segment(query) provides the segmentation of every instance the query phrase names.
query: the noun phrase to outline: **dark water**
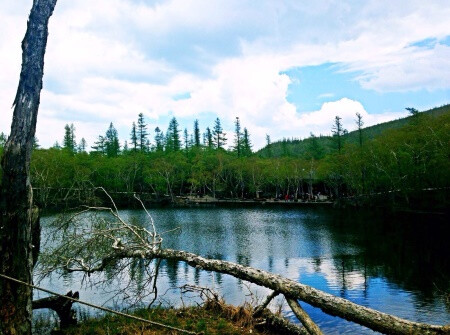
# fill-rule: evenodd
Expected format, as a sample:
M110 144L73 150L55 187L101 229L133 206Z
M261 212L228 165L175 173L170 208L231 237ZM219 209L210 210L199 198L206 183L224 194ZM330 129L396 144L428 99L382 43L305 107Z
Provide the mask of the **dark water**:
M383 215L364 212L343 212L330 209L275 209L265 208L243 209L197 208L193 209L156 209L151 211L159 232L181 227L181 231L166 234L164 242L165 247L185 250L204 256L227 260L273 272L363 305L410 320L438 324L450 323L450 249L448 225L439 218L413 215L404 216ZM247 299L263 299L268 291L235 279L230 276L196 270L180 262L163 262L158 282L161 301L167 304L179 305L181 300L179 286L188 283L212 287L221 293L228 302L238 304ZM59 277L54 276L41 284L59 292L66 292L70 289L80 290L81 299L101 304L110 298L110 293L104 293L99 289L84 286L80 289L80 276ZM367 329L341 319L324 314L318 309L302 303L303 307L327 334L358 333L373 333ZM121 211L124 219L148 222L147 217L143 211ZM284 303L283 310L289 318L296 319ZM43 227L54 217L43 218ZM282 301L278 300L272 305L276 309ZM190 298L183 298L184 303L190 303Z

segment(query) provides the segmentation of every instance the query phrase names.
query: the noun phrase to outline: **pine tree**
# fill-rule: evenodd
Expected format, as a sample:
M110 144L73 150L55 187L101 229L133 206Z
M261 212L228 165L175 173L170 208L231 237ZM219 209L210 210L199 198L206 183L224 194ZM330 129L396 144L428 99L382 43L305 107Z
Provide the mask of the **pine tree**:
M355 121L357 126L359 138L359 143L361 148L362 148L362 144L363 140L362 135L362 127L364 124L362 117L360 113L356 113L356 115L357 119Z
M164 135L162 131L161 131L159 127L156 127L155 130L155 137L156 151L163 151L164 149Z
M215 121L215 123L213 131L213 142L216 149L223 148L223 147L226 143L227 140L225 136L227 134L223 132L223 129L221 125L220 119L217 117Z
M70 150L71 148L72 143L71 141L70 128L69 124L66 124L64 128L65 130L63 141L63 147L66 149Z
M146 150L146 144L148 135L149 135L147 131L147 124L145 123L144 116L141 112L138 116L137 129L137 133L138 147L141 152L145 152Z
M332 130L333 135L335 138L339 154L341 153L342 143L342 139L343 135L345 135L347 131L343 128L341 120L343 119L337 115L335 118L335 121L333 125Z
M78 146L78 152L86 152L87 143L85 139L83 137L80 141L79 145Z
M166 150L169 151L176 151L180 150L181 146L180 136L178 128L178 122L174 116L170 121L169 126L166 135Z
M72 153L76 152L75 132L75 128L73 124L70 125L70 127L67 123L65 126L65 134L63 140L63 148L67 150Z
M118 133L114 126L112 122L111 122L109 127L107 131L106 132L104 139L105 139L104 143L106 155L109 157L117 157L120 151L120 146L118 137Z
M91 148L93 149L95 153L101 154L105 154L106 153L105 138L101 135L99 135L97 140Z
M211 149L213 148L214 144L213 139L213 135L209 127L208 128L207 126L206 131L204 134L204 145Z
M266 145L267 157L272 157L272 148L270 135L266 134Z
M196 147L200 147L200 135L199 122L197 118L194 122L194 144Z
M250 156L252 153L252 146L250 138L250 135L247 129L248 128L244 128L243 136L242 141L242 152L243 156Z
M242 145L243 135L241 131L241 127L239 117L236 117L235 124L234 144L233 151L235 151L236 152L238 157L240 157L242 153Z
M136 126L135 122L133 122L132 125L132 129L130 134L131 144L133 151L137 151L138 144L138 140Z
M184 138L182 139L184 139L184 143L185 151L187 152L189 148L189 136L187 128L185 128L183 134Z

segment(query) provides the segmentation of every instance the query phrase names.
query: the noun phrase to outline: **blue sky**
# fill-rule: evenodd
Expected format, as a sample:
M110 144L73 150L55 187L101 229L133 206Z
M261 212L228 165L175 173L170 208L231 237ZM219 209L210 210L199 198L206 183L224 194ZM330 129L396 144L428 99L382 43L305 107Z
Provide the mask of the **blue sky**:
M46 56L44 84L36 134L44 148L62 140L65 123L75 123L77 140L84 137L91 146L96 137L105 132L111 121L116 126L123 142L128 138L132 122L136 120L139 112L144 114L151 130L158 126L165 132L171 117L176 116L182 128L192 129L194 120L199 119L202 131L219 117L226 131L232 132L234 117L239 116L243 126L248 128L256 150L264 145L266 133L270 135L273 141L286 137L306 137L311 133L328 135L335 115L340 115L349 131L354 128L355 112L362 113L366 126L406 116L405 106L422 110L450 103L450 6L447 1L340 1L328 0L315 3L298 0L265 1L245 0L171 0L167 1L123 0L59 0L50 23L50 32ZM8 133L12 114L11 106L19 78L21 54L20 46L32 0L22 1L4 1L0 3L0 19L3 23L0 39L0 62L4 70L0 79L0 130Z
M290 77L292 81L288 89L287 101L294 104L298 111L312 111L320 109L323 103L330 100L339 100L345 98L360 101L369 114L390 113L398 111L402 111L405 107L413 106L419 110L423 110L433 106L439 106L443 104L449 103L449 91L445 89L437 89L430 91L426 89L419 89L396 92L382 92L363 88L360 84L357 79L361 74L359 71L353 72L345 72L340 64L335 64L326 63L316 66L308 66L291 69L285 72Z

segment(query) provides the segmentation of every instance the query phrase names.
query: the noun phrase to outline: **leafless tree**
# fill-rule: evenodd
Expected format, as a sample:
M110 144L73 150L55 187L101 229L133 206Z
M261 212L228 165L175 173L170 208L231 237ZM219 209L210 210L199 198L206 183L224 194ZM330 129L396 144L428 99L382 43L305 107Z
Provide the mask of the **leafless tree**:
M56 4L56 0L34 0L28 22L26 33L22 43L22 65L19 84L13 105L14 111L10 134L5 146L1 164L3 171L0 194L0 272L29 283L32 281L33 256L33 244L38 245L38 239L32 240L32 222L38 223L37 211L32 209L33 199L30 181L30 162L42 86L44 61L48 32L48 22ZM31 334L31 289L6 280L0 280L0 334ZM39 236L39 228L34 230Z

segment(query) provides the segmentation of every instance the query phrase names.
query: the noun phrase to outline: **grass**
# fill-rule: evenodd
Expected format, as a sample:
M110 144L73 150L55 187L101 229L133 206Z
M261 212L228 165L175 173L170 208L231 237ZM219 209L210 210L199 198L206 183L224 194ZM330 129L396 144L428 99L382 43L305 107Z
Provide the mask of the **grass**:
M273 334L273 333L261 331L254 328L254 321L252 317L252 309L250 306L238 307L227 305L222 302L212 301L207 301L204 305L196 307L189 307L177 309L159 307L150 309L141 309L134 311L133 315L175 327L207 335L213 335L217 334L226 335L251 334ZM98 318L90 318L67 330L63 333L70 335L92 334L101 335L111 335L116 334L124 335L139 334L143 335L164 334L182 334L172 330L166 329L159 327L132 320L124 317L112 315L108 315Z

